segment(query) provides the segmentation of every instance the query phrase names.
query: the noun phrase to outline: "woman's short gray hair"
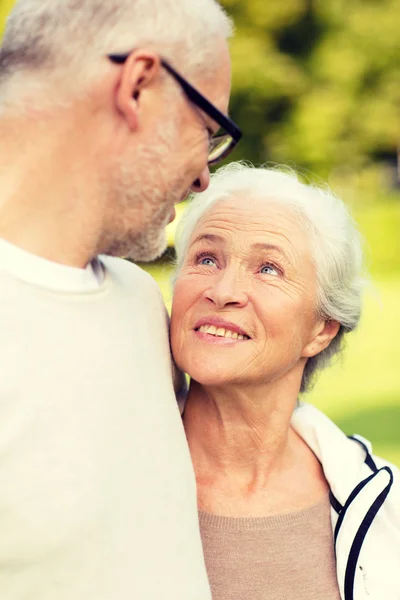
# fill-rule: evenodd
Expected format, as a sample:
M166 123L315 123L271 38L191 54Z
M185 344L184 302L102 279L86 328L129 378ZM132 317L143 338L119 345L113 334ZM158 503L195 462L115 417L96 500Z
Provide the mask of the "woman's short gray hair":
M0 52L0 79L6 79L18 73L40 68L44 69L47 73L61 69L64 73L69 69L75 78L75 86L79 88L81 71L98 72L98 59L110 53L126 53L137 47L145 47L162 53L184 70L187 75L212 73L218 66L218 40L230 38L234 25L216 0L17 0L8 20Z
M216 202L236 196L247 194L289 206L302 220L309 236L313 260L317 273L317 288L316 309L319 315L328 320L335 320L341 324L338 334L326 349L314 357L308 359L303 375L300 392L304 392L310 389L311 382L317 370L326 366L332 357L341 350L344 334L355 329L360 319L362 290L364 286L362 240L357 228L344 203L326 186L322 188L315 185L302 183L293 170L286 168L256 168L247 163L232 163L220 169L212 176L209 188L204 192L196 196L189 206L179 224L176 235L175 245L177 256L176 277L178 276L193 233L199 220Z

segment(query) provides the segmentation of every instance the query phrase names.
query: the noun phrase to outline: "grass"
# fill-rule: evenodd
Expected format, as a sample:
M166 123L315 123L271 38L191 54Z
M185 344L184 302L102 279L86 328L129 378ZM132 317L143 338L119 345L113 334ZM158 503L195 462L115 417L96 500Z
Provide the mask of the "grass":
M400 298L400 279L392 277L375 283L377 294L370 293L366 299L362 320L359 329L348 336L348 344L339 360L322 374L307 399L328 414L347 434L358 433L372 441L375 453L384 457L400 466L400 333L399 320Z
M303 399L314 404L328 415L348 434L358 433L371 441L375 453L400 466L400 328L399 324L400 302L400 278L392 276L375 282L374 289L367 294L362 319L358 330L348 335L347 346L337 361L321 373L312 391ZM169 309L171 304L171 265L167 261L145 267L159 283Z

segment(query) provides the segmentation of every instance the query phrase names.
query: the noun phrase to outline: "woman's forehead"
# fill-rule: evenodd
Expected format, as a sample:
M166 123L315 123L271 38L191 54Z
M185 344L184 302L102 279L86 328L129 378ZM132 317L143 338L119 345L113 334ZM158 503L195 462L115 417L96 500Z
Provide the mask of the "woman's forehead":
M191 236L191 244L203 235L212 234L219 231L222 235L226 232L233 232L238 236L250 234L263 236L265 234L283 233L289 236L305 237L305 228L292 207L272 199L268 199L253 197L246 197L244 194L240 196L233 196L217 202L200 218Z

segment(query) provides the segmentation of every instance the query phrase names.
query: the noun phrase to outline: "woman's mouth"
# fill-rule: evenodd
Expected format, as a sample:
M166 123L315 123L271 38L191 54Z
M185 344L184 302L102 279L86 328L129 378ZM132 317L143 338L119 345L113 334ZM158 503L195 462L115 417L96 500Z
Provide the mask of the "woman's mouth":
M247 335L239 333L233 330L228 327L218 327L212 324L205 324L194 330L205 335L214 337L225 338L235 340L246 340L251 339Z

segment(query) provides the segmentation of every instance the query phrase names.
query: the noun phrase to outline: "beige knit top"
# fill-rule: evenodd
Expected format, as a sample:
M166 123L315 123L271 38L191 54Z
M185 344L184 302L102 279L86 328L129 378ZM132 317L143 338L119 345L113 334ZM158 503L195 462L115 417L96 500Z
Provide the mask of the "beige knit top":
M199 515L205 559L212 592L213 600L340 600L336 574L333 538L330 517L330 505L328 495L324 500L309 508L298 512L261 518L236 518L219 516L200 511Z

